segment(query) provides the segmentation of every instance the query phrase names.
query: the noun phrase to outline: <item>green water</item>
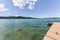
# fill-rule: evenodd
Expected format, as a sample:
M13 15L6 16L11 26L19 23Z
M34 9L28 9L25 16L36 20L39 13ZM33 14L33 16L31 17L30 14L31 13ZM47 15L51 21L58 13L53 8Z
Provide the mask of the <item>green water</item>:
M44 36L50 27L50 26L47 25L48 22L46 21L55 22L60 22L60 19L0 19L0 40L42 40Z

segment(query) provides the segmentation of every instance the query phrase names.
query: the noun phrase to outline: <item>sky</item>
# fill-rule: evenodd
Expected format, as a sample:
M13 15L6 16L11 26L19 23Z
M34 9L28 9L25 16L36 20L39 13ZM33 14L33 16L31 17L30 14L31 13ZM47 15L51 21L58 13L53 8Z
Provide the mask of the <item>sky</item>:
M49 17L60 17L60 0L0 0L0 16L21 16L32 17L41 18L44 17L42 18Z

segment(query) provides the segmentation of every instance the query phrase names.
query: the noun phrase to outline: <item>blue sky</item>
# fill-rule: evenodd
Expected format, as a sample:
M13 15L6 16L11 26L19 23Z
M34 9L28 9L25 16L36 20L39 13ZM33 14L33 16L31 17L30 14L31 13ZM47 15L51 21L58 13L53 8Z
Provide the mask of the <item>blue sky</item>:
M29 5L33 5L30 3L29 3L25 5L24 4L24 3L23 4L15 5L17 3L13 3L16 1L14 0L14 2L11 0L0 0L0 16L15 16L13 15L20 16L18 15L22 16L33 17L39 17L37 18L46 17L60 17L60 0L35 0L35 4L34 2L33 7ZM21 2L22 1L18 0L19 1ZM24 0L22 2L25 2Z

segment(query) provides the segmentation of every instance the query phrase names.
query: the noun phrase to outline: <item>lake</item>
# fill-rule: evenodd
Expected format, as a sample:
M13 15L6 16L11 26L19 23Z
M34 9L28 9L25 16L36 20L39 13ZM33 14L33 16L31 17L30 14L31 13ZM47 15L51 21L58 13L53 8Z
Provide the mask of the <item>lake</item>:
M42 40L47 31L49 30L50 26L47 25L48 21L51 22L60 22L60 19L49 19L45 18L42 18L38 19L0 19L0 40Z

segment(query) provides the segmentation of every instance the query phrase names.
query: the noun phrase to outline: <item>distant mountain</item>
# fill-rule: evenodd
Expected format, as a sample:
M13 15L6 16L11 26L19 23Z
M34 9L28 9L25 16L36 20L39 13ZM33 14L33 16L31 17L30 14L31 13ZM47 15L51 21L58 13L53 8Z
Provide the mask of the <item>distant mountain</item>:
M29 17L17 16L0 16L0 19L34 19L36 18Z
M50 18L46 18L49 19L60 19L59 17L48 17Z

